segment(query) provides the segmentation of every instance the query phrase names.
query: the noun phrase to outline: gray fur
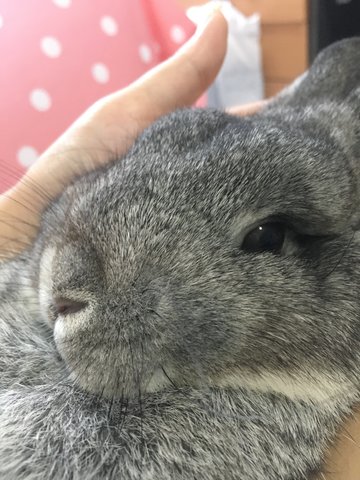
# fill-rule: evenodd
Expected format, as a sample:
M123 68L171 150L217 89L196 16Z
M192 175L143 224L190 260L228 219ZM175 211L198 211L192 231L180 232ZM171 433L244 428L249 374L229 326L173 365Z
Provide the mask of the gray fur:
M359 398L360 386L360 192L360 38L341 42L325 50L302 79L278 96L261 115L240 119L215 111L181 110L160 120L142 134L126 157L73 183L49 208L43 218L41 231L31 251L1 267L0 293L0 478L7 480L90 480L94 479L155 480L307 480L320 471L324 452L339 424ZM291 226L282 255L243 252L240 244L248 232L262 220L278 216ZM86 302L87 307L80 312L55 319L51 300L58 296Z

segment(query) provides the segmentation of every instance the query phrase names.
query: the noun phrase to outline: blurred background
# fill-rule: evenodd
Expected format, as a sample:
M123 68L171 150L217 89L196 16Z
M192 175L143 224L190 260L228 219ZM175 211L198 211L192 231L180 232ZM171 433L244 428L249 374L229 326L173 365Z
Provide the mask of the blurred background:
M199 0L0 0L0 193L10 187L51 143L93 102L107 94L124 87L151 68L170 56L194 33L195 27L186 14L186 9L203 5L205 1ZM360 34L360 0L231 0L223 0L231 26L229 40L229 50L221 76L207 94L207 104L221 107L272 96L306 70L318 51L332 42L344 37ZM191 19L201 16L201 9L195 16L190 14Z

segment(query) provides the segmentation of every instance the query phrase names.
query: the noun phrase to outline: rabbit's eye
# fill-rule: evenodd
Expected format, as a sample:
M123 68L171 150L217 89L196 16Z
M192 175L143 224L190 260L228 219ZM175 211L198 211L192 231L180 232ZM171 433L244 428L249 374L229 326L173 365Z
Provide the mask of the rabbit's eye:
M76 313L84 309L87 305L85 302L76 301L68 299L60 298L58 298L54 300L54 309L57 315L58 315L67 316L65 315Z
M259 225L247 234L242 244L242 250L252 253L269 252L276 253L280 253L284 243L286 234L286 227L283 223L276 222Z

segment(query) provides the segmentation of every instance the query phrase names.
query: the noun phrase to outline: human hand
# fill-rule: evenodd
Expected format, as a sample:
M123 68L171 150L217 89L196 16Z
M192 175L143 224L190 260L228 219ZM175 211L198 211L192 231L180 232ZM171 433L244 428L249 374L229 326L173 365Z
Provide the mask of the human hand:
M356 412L349 418L344 423L333 444L327 453L325 465L323 472L316 480L360 480L360 407Z
M60 194L64 187L77 176L104 164L125 153L139 133L157 118L177 108L193 104L212 82L220 68L226 52L227 26L225 19L219 12L214 12L213 16L208 19L208 23L200 28L191 40L171 58L146 74L128 87L99 100L82 115L38 160L12 189L0 197L0 257L7 257L17 253L29 245L37 233L41 213L53 198Z

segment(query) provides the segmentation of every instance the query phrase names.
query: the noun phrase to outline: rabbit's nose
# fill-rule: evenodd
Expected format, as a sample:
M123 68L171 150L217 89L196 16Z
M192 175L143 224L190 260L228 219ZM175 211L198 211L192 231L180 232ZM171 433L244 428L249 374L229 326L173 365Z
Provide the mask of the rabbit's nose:
M67 298L59 297L54 299L54 308L57 314L57 315L65 317L71 314L75 314L83 310L88 306L88 302L79 301Z

